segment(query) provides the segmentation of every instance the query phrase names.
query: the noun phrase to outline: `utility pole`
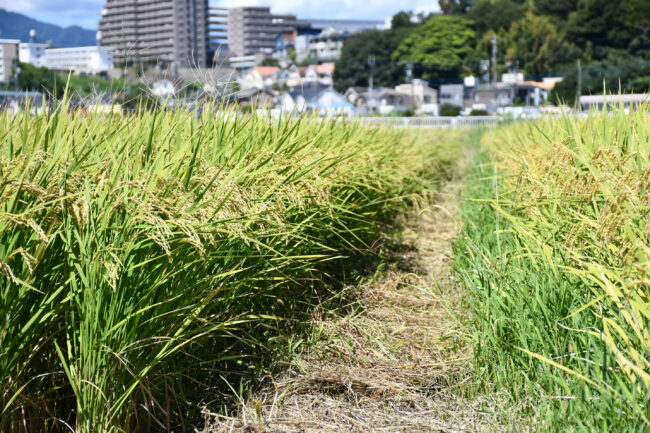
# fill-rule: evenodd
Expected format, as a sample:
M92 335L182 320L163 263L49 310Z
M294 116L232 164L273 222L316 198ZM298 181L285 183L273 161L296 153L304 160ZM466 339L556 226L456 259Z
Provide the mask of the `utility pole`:
M410 83L411 87L411 102L414 107L416 104L415 97L415 93L413 77L414 62L410 61L405 62L406 83Z
M493 69L492 86L495 92L496 107L497 115L499 108L499 99L500 95L496 85L498 81L498 67L497 63L498 59L498 45L496 35L494 35L491 41L492 45L492 65Z
M406 61L408 62L405 62L405 72L406 78L405 76L406 83L410 83L412 82L413 74L414 62L410 61Z
M582 92L582 76L581 61L579 58L577 61L577 74L578 72L577 81L577 92L576 96L578 105Z
M493 86L496 87L496 84L498 80L498 64L497 66L498 58L498 45L496 35L494 35L491 41L492 45L492 56L493 76L492 78L493 82Z
M373 82L373 78L375 62L375 56L373 55L369 55L368 58L368 64L370 73L369 78L369 88L370 98L372 102L373 106L372 107L372 111L374 111L374 103Z

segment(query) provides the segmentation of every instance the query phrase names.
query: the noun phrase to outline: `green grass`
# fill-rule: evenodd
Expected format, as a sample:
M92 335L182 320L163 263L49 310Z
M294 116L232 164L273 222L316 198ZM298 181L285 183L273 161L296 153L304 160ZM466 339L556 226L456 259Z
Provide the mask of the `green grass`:
M650 217L650 130L647 107L628 115L621 109L583 119L567 118L507 126L484 134L470 179L465 211L465 229L456 245L456 267L472 296L475 366L481 392L509 391L512 405L520 408L522 416L535 418L534 431L620 431L641 432L650 429Z
M43 116L0 116L0 432L63 430L65 423L78 432L127 432L169 428L185 422L192 409L218 399L229 374L263 368L263 358L282 354L291 337L282 332L298 323L324 284L347 258L365 254L385 223L403 209L425 204L444 175L454 153L441 147L439 137L305 118L272 122L255 117L238 117L233 110L205 113L142 111L129 116L70 113L63 107Z

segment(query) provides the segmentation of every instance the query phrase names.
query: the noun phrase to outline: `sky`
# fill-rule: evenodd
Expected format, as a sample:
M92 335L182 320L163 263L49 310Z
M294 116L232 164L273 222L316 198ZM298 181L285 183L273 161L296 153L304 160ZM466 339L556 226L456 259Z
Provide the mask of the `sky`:
M210 0L210 4L216 6L234 7L241 6L271 6L273 12L295 14L302 18L374 19L383 20L402 10L410 10L432 12L438 9L437 0L277 0ZM78 25L90 29L96 29L99 16L104 4L104 0L0 0L0 8L14 12L18 12L39 20L63 26Z

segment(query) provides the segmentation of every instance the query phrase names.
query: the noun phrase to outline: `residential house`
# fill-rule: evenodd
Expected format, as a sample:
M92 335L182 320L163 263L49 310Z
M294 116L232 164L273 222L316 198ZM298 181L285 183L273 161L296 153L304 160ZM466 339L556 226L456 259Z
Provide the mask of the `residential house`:
M297 62L302 62L309 58L316 62L323 62L321 61L333 62L337 61L340 57L344 41L350 36L350 33L332 28L322 29L316 29L309 26L301 26L290 32L285 32L277 37L275 50L273 56L281 62L288 62L290 59Z
M516 84L516 98L523 101L526 106L533 106L538 107L547 100L551 92L555 86L556 82L552 81L544 81L540 82L534 81L521 81Z
M288 88L306 87L324 87L328 88L333 86L333 75L335 67L335 63L323 63L323 64L304 66L300 66L291 68L286 82L285 83Z
M462 109L464 113L468 114L475 110L483 110L489 113L495 113L498 107L513 105L513 96L512 85L500 83L497 87L489 86L478 86L468 87L461 84L448 84L440 86L440 96L439 101L440 105L448 104L456 106Z
M332 28L323 31L321 34L309 40L308 47L308 56L312 56L317 61L336 61L340 58L344 42L350 35L344 32L339 32Z
M434 89L429 87L426 81L420 80L413 80L413 83L397 85L395 89L387 88L379 88L370 93L368 88L362 87L352 87L347 90L344 95L347 101L353 104L359 108L377 112L380 114L386 114L396 111L403 111L408 109L415 108L418 113L433 115L438 115L438 92Z
M363 88L352 88L346 91L346 100L350 103L353 99L357 108L381 114L388 114L393 112L406 110L414 106L412 96L403 92L399 92L394 89L388 88L381 88L371 91L363 91Z
M414 101L411 95L389 88L383 88L373 93L368 100L370 104L369 107L376 109L381 114L389 114L393 112L406 110L414 106Z
M270 109L275 106L278 96L277 92L274 91L269 88L260 89L255 87L251 87L240 91L231 96L239 103L240 107L253 107L257 109Z
M512 87L508 86L494 87L490 86L482 87L477 86L472 88L466 88L462 107L465 113L469 115L472 111L479 110L486 111L490 114L496 113L499 107L512 106L514 93Z
M426 81L418 79L414 79L412 83L402 84L395 87L395 91L411 96L412 103L419 113L435 115L438 115L439 111L438 104L438 91L428 86Z
M358 106L358 102L360 101L362 96L368 92L368 87L351 87L343 94L347 101L356 106Z
M291 61L302 62L309 56L309 42L323 32L319 29L315 29L310 26L301 26L289 32L285 32L279 35L276 40L276 46L273 55L273 57L279 60L281 64L288 65Z
M278 83L278 77L281 71L279 67L275 66L256 66L247 72L243 77L240 82L242 89L256 88L261 90L271 88Z
M440 93L439 102L441 106L446 104L458 106L462 109L464 105L464 99L465 88L463 84L446 84L440 86Z
M465 112L469 113L474 110L484 110L491 114L497 112L505 114L504 107L511 107L517 103L526 107L539 107L548 99L553 88L562 78L549 78L542 81L523 81L523 74L504 74L505 81L497 83L494 85L485 85L465 86L463 107Z

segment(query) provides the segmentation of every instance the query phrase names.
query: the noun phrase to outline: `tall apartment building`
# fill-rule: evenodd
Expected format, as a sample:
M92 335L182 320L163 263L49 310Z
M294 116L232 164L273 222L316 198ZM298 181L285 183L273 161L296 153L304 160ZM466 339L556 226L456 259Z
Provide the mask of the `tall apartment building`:
M228 51L228 22L229 10L226 8L211 7L209 11L208 22L209 44L209 49L212 54L218 51Z
M0 83L6 83L12 80L14 76L14 69L17 65L19 54L19 47L20 41L12 39L0 39Z
M183 66L190 65L204 67L208 65L208 0L107 0L99 24L98 40L102 46L114 48L115 62L139 62L156 61Z
M228 17L228 43L230 51L236 56L246 56L262 52L271 53L275 47L277 39L280 34L294 31L297 27L305 25L298 21L295 15L284 15L272 14L269 7L240 7L229 9Z

